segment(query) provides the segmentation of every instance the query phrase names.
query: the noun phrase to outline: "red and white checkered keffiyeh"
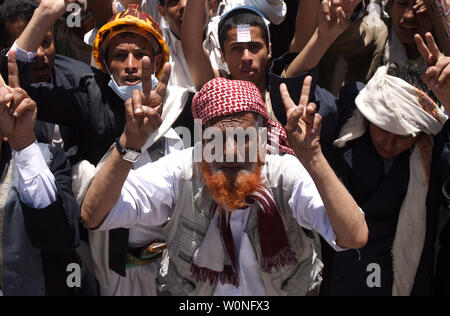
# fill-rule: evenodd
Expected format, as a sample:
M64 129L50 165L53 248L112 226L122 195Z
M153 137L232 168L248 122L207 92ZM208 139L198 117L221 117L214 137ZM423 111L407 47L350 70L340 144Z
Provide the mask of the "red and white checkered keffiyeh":
M269 118L263 99L259 90L253 83L244 81L230 80L223 78L217 78L208 82L194 98L192 105L192 112L194 119L198 119L202 120L202 125L215 118L243 112L253 112L261 115L264 119L266 127L268 131L268 152L272 153L289 154L294 155L294 153L287 143L287 135L283 127Z

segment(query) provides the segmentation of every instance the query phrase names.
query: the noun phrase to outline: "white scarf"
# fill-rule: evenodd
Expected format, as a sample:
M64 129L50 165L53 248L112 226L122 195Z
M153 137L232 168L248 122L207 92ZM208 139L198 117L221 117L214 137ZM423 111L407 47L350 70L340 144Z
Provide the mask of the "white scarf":
M394 275L393 296L406 296L411 294L424 245L426 232L426 200L428 192L433 143L432 135L438 134L448 118L426 94L401 79L387 75L387 66L380 68L364 89L360 93L356 100L357 109L352 117L342 128L338 139L333 143L338 147L344 147L348 141L361 137L367 130L367 120L385 130L398 135L412 135L416 136L422 133L427 134L417 140L410 158L410 178L407 192L401 207L392 251Z
M384 55L384 64L395 63L404 67L412 72L423 73L426 69L426 65L422 56L414 60L408 59L405 47L400 41L396 35L394 28L391 26L389 34L391 35L386 43Z
M239 278L233 237L230 224L231 218L231 213L229 213L216 204L214 207L214 212L206 235L200 246L195 252L191 265L191 271L192 275L196 281L209 283L212 286L216 286L219 282L223 285L227 283L239 288ZM273 269L296 264L297 260L293 251L289 244L289 240L286 231L287 224L283 213L277 204L270 188L266 177L262 175L263 183L252 194L246 197L246 205L249 207L257 206L256 210L258 219L258 226L259 240L261 252L260 265L261 271L265 273L271 273Z

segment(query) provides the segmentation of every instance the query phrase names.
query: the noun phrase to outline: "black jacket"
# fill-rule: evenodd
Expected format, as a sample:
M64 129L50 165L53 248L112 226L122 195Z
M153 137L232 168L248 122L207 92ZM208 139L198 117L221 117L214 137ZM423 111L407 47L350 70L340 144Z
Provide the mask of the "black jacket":
M364 85L360 83L350 84L341 89L338 100L326 90L316 86L318 79L315 69L292 78L282 78L281 73L297 54L287 54L274 61L269 75L272 106L280 122L285 123L286 117L279 90L279 84L285 83L295 103L298 103L304 78L308 75L313 76L310 99L319 105L319 113L323 117L321 136L322 149L332 168L365 213L369 231L369 240L366 246L359 251L353 250L337 253L323 241L322 249L324 265L321 295L341 296L346 295L379 295L388 296L392 295L393 273L391 251L396 230L401 205L406 194L409 181L409 164L410 150L396 158L388 173L385 173L384 163L377 153L372 143L369 133L358 139L348 142L345 148L339 149L332 144L338 138L341 128L352 115L355 108L355 99ZM433 156L430 183L427 199L427 220L425 245L414 283L412 295L433 295L437 284L437 294L450 294L450 254L450 220L440 237L442 247L438 258L437 271L435 275L435 245L440 207L445 195L449 198L450 184L450 122L447 122L440 134L434 137ZM381 288L369 288L366 283L370 272L367 266L375 262L381 266Z
M349 84L341 90L339 99L332 103L321 101L321 111L324 131L321 141L325 154L333 169L365 213L369 231L369 241L363 249L337 253L324 243L322 248L324 263L323 283L321 290L321 295L377 295L388 296L392 295L393 277L392 250L400 209L407 192L409 180L411 150L407 151L395 158L390 169L386 172L384 162L373 145L369 132L358 139L348 142L344 148L337 148L332 145L344 123L352 114L356 106L354 101L359 92L363 88L363 84ZM440 208L444 197L445 185L450 177L450 122L447 122L441 132L434 139L430 184L426 204L427 210L426 239L412 292L412 295L434 295L435 246ZM367 280L371 272L369 265L375 263L381 267L381 288L367 286Z
M71 191L71 167L63 152L47 145L39 145L51 171L55 177L58 192L57 201L44 209L38 210L30 207L20 201L18 190L18 169L13 165L12 181L8 193L5 209L3 214L2 247L1 253L2 263L2 290L5 295L31 295L35 296L46 295L96 295L98 291L96 282L81 260L76 251L79 244L79 227L80 209ZM67 282L70 272L66 270L70 264L77 264L81 269L81 287L68 287ZM11 164L11 152L7 144L3 144L2 155L0 162L0 172L2 183Z
M55 72L55 79L53 83L41 83L29 84L33 63L18 62L21 85L38 105L38 111L37 120L70 127L74 136L67 139L68 146L78 146L78 160L87 160L92 164L96 165L113 142L122 134L125 124L125 117L124 102L108 86L111 77L99 71L90 68L89 74L84 74L85 66L81 71L78 66L83 63L65 57L57 60L63 61L57 65L60 71ZM6 51L3 51L1 58L1 68L3 77L7 79L7 64Z
M57 54L55 57L54 66L51 72L51 78L54 85L70 89L78 87L80 80L84 75L89 74L95 71L89 65L71 58ZM74 146L76 146L77 141L76 140L80 134L79 128L76 126L72 126L60 125L61 136L64 142L64 147L65 151ZM48 138L45 132L44 122L38 121L37 120L35 128L36 137L39 142L47 143L51 143Z

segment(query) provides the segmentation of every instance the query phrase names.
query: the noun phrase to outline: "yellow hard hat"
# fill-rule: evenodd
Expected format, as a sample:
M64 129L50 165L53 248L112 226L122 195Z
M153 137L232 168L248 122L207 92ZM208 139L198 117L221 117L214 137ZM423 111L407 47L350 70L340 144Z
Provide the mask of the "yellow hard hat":
M138 5L130 4L128 9L112 17L99 31L96 36L93 47L93 55L96 62L102 71L106 73L107 71L104 61L104 54L111 39L120 33L129 32L139 34L150 41L155 50L155 55L160 52L163 56L163 59L159 67L156 71L156 77L159 78L162 73L164 64L169 61L169 50L165 41L158 23L150 16L144 12L138 10Z

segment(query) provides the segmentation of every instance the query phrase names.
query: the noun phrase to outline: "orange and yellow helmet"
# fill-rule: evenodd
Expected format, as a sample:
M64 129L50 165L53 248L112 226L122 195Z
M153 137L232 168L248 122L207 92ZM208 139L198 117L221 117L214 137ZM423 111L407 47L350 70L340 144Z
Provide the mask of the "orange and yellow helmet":
M107 73L107 69L104 63L104 54L112 38L121 33L130 32L138 34L146 38L151 42L155 52L155 55L160 52L163 56L162 62L156 72L156 77L159 78L162 73L162 69L165 63L169 61L169 50L163 36L159 25L153 18L144 12L138 10L138 5L130 4L128 9L112 17L99 31L96 36L93 47L93 55L97 64L103 72Z

